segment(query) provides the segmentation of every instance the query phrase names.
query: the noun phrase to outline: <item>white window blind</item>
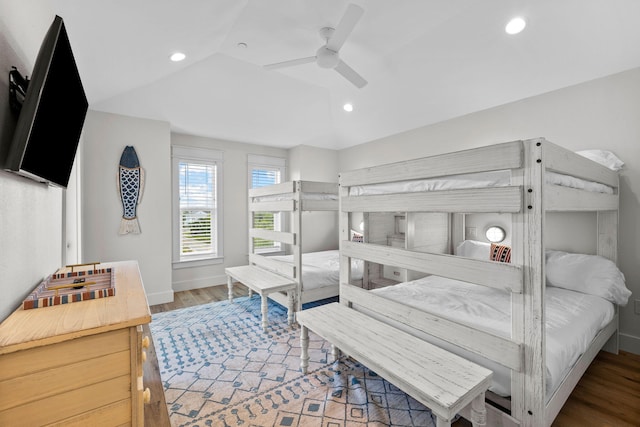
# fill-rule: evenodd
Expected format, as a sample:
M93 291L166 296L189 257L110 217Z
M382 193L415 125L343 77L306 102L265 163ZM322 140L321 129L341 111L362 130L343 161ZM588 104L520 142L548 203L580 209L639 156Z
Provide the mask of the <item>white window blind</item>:
M185 147L173 146L174 179L174 213L174 260L178 262L191 261L199 261L221 257L221 250L222 222L219 214L220 208L222 153L218 151Z
M281 183L284 170L284 159L261 156L256 156L252 159L250 155L250 165L249 169L250 173L250 184L251 188L256 188ZM265 212L254 212L253 217L253 227L262 229L279 231L282 229L281 222L281 213ZM281 243L269 240L254 238L253 240L254 252L259 253L280 251L282 248ZM251 163L252 160L259 163Z
M216 186L216 165L207 164L189 163L180 161L178 166L180 211L180 256L210 256L215 254L217 246L216 237L216 215L217 217L215 190Z
M281 174L279 169L271 169L256 167L252 168L252 184L251 188L256 188L276 184L281 182Z

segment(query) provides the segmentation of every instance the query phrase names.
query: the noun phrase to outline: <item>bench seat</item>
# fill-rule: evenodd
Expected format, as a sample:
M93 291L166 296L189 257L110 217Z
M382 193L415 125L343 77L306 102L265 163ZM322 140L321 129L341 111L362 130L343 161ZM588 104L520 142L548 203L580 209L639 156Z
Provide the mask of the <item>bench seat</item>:
M253 290L261 296L262 325L264 332L267 332L268 320L268 295L275 292L286 292L288 297L288 322L291 326L294 321L294 305L296 298L297 284L294 280L278 274L253 265L240 266L225 268L225 274L227 275L228 293L229 302L233 302L233 281L236 280L249 288L251 293Z
M437 417L437 427L450 426L451 420L467 405L472 404L471 416L474 427L486 424L486 410L484 400L485 393L491 383L492 371L444 350L396 328L339 303L331 303L297 313L297 320L301 327L301 367L304 374L308 367L308 330L311 330L372 370L432 410Z

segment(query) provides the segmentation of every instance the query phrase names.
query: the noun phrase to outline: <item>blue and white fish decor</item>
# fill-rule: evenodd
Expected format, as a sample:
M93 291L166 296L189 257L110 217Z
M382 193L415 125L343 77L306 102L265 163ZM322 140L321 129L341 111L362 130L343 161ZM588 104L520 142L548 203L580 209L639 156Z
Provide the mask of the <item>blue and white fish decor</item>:
M119 230L119 234L123 235L129 233L140 234L141 230L137 216L137 205L141 202L144 187L145 179L144 169L140 167L139 159L133 146L126 146L122 153L120 160L117 181L118 189L123 208L123 212Z

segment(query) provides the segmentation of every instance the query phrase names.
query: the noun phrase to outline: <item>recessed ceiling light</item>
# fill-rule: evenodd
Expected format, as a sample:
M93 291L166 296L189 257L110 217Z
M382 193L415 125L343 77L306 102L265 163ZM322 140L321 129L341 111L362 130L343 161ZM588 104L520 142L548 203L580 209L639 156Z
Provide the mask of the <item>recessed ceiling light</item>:
M242 48L244 49L248 47L247 43L243 42L239 42L238 44L237 42L237 47Z
M187 57L186 56L184 53L180 52L175 52L170 56L170 60L174 62L178 62L183 60Z
M525 27L526 26L526 22L523 18L519 17L515 17L508 22L505 28L506 33L511 34L517 34L521 32Z
M353 105L350 103L345 103L343 107L344 110L348 112L354 111L353 110Z

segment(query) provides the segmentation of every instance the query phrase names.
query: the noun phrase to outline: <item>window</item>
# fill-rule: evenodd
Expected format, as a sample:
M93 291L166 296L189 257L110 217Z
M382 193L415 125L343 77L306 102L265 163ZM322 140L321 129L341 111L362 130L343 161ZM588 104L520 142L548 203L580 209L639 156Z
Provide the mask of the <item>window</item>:
M214 150L186 147L172 146L174 189L174 264L190 262L205 263L222 259L222 209L221 202L222 152Z
M256 188L281 183L285 170L285 159L266 156L249 155L249 184L250 188ZM282 230L282 213L262 212L253 212L253 228L258 228L278 231ZM278 252L282 250L282 246L280 242L272 241L254 237L253 241L254 253Z

